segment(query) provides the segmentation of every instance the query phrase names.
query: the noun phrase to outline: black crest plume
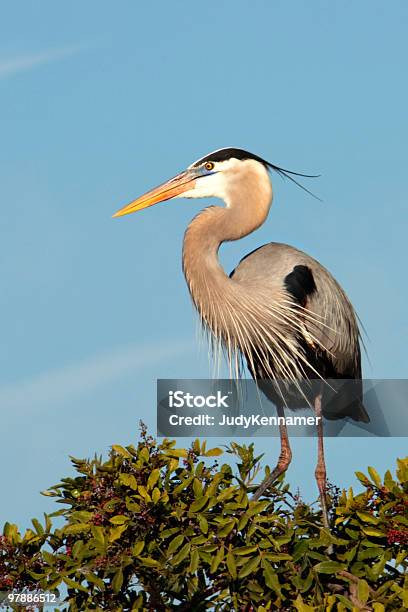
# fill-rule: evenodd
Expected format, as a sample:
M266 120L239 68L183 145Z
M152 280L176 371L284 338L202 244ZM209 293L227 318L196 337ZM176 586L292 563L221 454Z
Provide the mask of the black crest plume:
M239 160L252 159L261 163L269 170L273 170L283 178L287 178L308 194L320 201L323 201L293 177L295 176L307 178L317 178L321 175L310 175L285 169L269 162L255 154L249 152L245 150L237 148L223 148L211 153L195 162L194 166L198 166L208 161L217 162L222 162L232 158L239 159Z

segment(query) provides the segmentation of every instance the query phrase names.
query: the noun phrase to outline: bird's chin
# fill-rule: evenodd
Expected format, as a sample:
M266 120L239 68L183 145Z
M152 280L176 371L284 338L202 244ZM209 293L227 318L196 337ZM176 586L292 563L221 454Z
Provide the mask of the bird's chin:
M180 198L185 198L189 199L203 197L206 197L199 194L199 190L197 190L193 188L184 192L175 197Z

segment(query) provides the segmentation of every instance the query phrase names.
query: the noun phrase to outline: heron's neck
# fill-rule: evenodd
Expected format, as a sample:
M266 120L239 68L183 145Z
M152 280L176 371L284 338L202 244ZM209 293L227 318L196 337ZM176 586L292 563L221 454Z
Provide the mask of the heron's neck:
M192 298L201 316L212 329L213 320L217 315L217 303L228 303L228 297L233 298L239 290L236 283L226 275L218 259L218 249L223 242L237 240L249 234L262 225L268 214L272 198L272 191L268 180L268 188L254 192L240 190L240 196L235 198L233 202L229 201L226 208L214 206L205 209L195 217L188 227L184 237L183 254L183 269Z

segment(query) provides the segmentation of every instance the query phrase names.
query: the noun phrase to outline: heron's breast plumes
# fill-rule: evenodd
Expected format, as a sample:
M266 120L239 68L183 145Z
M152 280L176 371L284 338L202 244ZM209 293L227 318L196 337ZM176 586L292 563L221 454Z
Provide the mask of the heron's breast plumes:
M289 246L272 243L263 247L243 260L232 278L226 275L218 259L218 251L222 242L241 238L253 231L264 222L270 207L271 190L261 190L250 200L250 190L244 188L226 208L216 206L205 209L192 221L185 234L183 250L183 269L193 301L216 354L223 348L233 374L239 376L241 359L246 360L252 375L257 378L282 379L296 381L300 379L327 376L327 371L315 363L324 354L323 362L329 366L344 363L337 371L345 377L355 377L356 370L347 366L358 352L358 330L353 310L344 293L328 272L309 256ZM311 267L316 285L312 292L304 291L308 299L298 301L285 284L286 276L299 264Z
M305 321L308 321L308 341L319 343L312 327L320 322L315 315L293 303L285 289L278 283L262 283L260 279L254 279L243 282L237 282L232 278L227 277L217 258L218 243L211 232L197 243L187 231L184 244L183 261L184 272L193 302L199 314L203 328L208 332L208 338L216 361L222 349L228 362L231 376L240 377L242 366L242 358L246 360L251 373L256 377L293 380L304 379L313 367L308 361L297 339L305 336Z

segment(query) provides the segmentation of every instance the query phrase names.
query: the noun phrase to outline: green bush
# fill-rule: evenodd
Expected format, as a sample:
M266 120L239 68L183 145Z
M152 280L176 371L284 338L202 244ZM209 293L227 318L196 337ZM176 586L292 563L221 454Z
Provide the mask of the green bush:
M32 528L21 536L16 525L6 523L0 542L0 590L40 588L46 591L60 589L67 594L65 610L147 610L156 611L189 610L256 611L275 610L286 611L404 610L408 605L407 554L408 542L408 459L399 460L395 480L388 471L382 480L373 468L368 468L368 476L357 472L365 491L356 495L329 487L331 532L323 529L320 510L303 502L282 480L259 501L251 502L251 495L260 479L260 457L254 457L253 445L243 446L234 443L225 451L236 456L237 468L218 463L220 448L206 450L206 444L196 440L189 450L177 449L174 441L165 440L159 444L143 430L138 446L113 446L108 461L71 459L78 475L63 480L44 494L56 498L64 507L46 518L43 524L34 519ZM52 517L58 517L57 526L52 525Z

